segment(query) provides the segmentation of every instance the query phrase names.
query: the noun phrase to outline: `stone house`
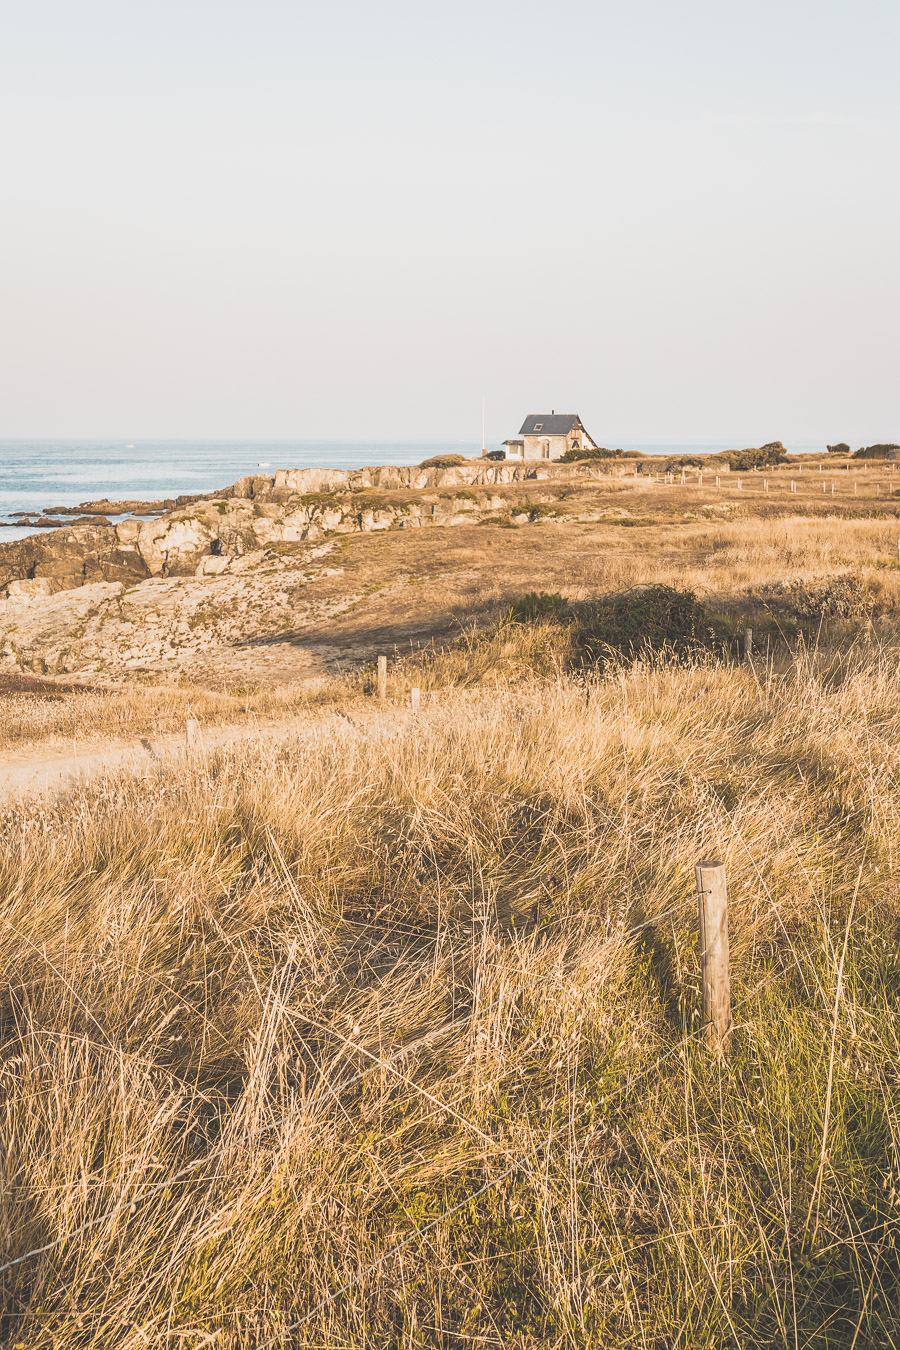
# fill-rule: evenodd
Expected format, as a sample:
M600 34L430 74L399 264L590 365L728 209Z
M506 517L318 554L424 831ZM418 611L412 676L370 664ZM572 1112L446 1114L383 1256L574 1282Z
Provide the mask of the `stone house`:
M569 450L581 450L595 448L596 444L586 431L578 414L556 414L553 410L550 414L529 415L525 420L517 438L506 440L504 444L505 459L527 461L544 460L549 461L558 460Z

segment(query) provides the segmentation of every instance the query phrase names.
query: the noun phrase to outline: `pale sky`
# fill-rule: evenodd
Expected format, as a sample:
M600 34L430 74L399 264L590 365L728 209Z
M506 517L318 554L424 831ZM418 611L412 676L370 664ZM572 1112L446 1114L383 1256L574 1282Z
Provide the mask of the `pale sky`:
M5 0L0 22L0 436L480 439L482 394L487 395L489 444L514 434L528 411L577 411L602 443L899 440L900 7L895 0L552 0L366 0Z

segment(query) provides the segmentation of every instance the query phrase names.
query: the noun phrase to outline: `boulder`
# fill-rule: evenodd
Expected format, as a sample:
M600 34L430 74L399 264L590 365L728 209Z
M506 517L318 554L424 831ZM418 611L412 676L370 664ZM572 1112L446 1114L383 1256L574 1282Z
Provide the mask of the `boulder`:
M196 516L166 518L142 524L138 536L138 548L149 574L165 576L182 576L195 574L201 558L216 551L212 546L217 536L203 520Z

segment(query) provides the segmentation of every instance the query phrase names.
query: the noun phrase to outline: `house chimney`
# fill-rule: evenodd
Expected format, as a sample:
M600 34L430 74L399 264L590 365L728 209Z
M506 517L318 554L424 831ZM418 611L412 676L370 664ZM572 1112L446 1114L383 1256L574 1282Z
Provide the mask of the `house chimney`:
M551 415L555 415L555 410L552 409L551 411Z

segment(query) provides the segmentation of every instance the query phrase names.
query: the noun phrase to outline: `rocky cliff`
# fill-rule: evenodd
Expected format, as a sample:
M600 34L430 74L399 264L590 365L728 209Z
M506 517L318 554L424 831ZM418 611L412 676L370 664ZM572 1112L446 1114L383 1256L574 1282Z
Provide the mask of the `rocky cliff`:
M451 468L380 467L358 470L300 469L243 478L221 492L150 520L130 517L112 525L74 526L0 545L0 596L15 599L43 596L98 583L134 583L146 578L221 574L243 555L275 545L319 540L327 534L455 524L515 506L511 496L489 490L542 480L597 478L597 468L583 465L515 465L477 462Z

